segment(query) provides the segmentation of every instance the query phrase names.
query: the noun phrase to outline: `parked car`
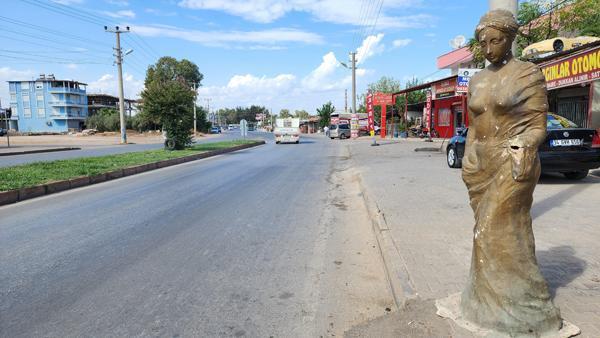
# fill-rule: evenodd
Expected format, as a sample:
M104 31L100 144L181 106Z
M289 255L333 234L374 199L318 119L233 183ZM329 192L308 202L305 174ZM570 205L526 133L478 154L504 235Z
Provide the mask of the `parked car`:
M547 138L540 146L538 150L542 168L542 172L559 172L569 179L578 180L587 177L590 169L600 168L600 136L596 130L587 128L580 128L573 122L559 115L549 113L547 119ZM468 128L460 131L450 140L446 149L448 166L452 168L461 168Z
M216 134L221 133L221 131L219 127L211 127L210 132L212 134Z
M338 138L342 139L349 138L351 135L350 125L348 124L333 124L335 125L330 125L329 130L329 136L331 139Z
M7 130L3 128L0 128L0 136L5 136L7 132Z

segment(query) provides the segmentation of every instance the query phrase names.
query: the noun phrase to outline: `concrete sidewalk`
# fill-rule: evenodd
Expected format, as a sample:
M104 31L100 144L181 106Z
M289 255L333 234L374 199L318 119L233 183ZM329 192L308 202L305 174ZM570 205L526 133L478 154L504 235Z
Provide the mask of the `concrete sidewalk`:
M468 202L467 190L461 179L461 170L447 168L444 152L414 152L415 148L441 146L441 142L432 143L412 141L378 141L382 146L371 148L370 143L359 139L346 143L355 167L360 172L363 188L381 211L396 252L408 276L402 276L408 280L409 286L403 290L414 294L404 294L405 299L415 298L430 301L461 291L465 285L468 277L472 243L473 214ZM573 182L558 176L543 177L536 188L532 212L538 259L541 269L548 282L556 304L560 307L563 317L582 329L582 337L600 337L600 218L600 178L591 174L585 180ZM452 336L469 335L465 331L448 322Z

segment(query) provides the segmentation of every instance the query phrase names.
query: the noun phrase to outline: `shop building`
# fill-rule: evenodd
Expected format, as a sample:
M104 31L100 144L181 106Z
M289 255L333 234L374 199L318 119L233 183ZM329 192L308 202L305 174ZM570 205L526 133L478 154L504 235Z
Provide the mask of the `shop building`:
M546 58L535 61L542 71L546 79L548 94L549 110L572 121L580 127L593 128L600 132L600 41L564 52L558 53Z
M580 127L593 128L600 132L600 41L589 44L544 58L535 61L545 76L548 92L549 112L555 113L572 121ZM464 81L460 69L473 72L478 70L470 68L465 69L457 67L474 66L471 62L472 58L465 54L463 47L438 58L438 67L450 69L455 75L396 92L394 96L406 95L412 91L425 90L429 93L425 102L405 106L405 119L416 118L422 108L422 126L433 128L438 136L444 138L452 137L460 127L468 127L467 100L466 94L468 87L468 80ZM441 57L445 61L439 63Z

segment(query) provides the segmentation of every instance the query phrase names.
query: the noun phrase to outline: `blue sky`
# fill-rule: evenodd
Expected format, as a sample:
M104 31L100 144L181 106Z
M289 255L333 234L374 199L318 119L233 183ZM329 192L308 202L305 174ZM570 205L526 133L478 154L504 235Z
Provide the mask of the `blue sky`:
M116 93L116 68L113 63L114 34L106 33L103 26L130 26L131 33L123 34L122 47L134 51L126 57L124 67L126 96L136 97L142 89L145 69L163 55L189 59L197 64L204 77L199 93L199 104L206 105L205 98L210 98L211 108L254 105L263 105L277 112L281 109L304 109L312 113L326 101L332 101L339 111L344 108L344 89L351 90L350 72L338 63L348 61L348 52L358 50L359 66L357 84L359 93L382 76L390 76L404 82L414 76L426 81L447 75L447 71L438 71L435 65L436 57L451 50L449 41L458 35L470 37L479 18L487 9L488 2L484 0L451 1L447 0L286 0L161 0L149 1L121 0L13 0L4 4L4 11L0 15L0 96L5 107L8 103L8 80L28 80L44 73L88 83L88 92Z

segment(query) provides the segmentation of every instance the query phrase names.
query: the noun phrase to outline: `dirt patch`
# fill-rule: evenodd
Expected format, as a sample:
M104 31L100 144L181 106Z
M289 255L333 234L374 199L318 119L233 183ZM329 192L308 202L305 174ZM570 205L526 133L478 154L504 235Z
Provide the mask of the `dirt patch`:
M399 311L391 313L354 327L344 333L344 337L423 337L457 337L456 332L453 331L448 321L436 315L436 309L434 300L430 300L413 299L407 301L404 307Z

